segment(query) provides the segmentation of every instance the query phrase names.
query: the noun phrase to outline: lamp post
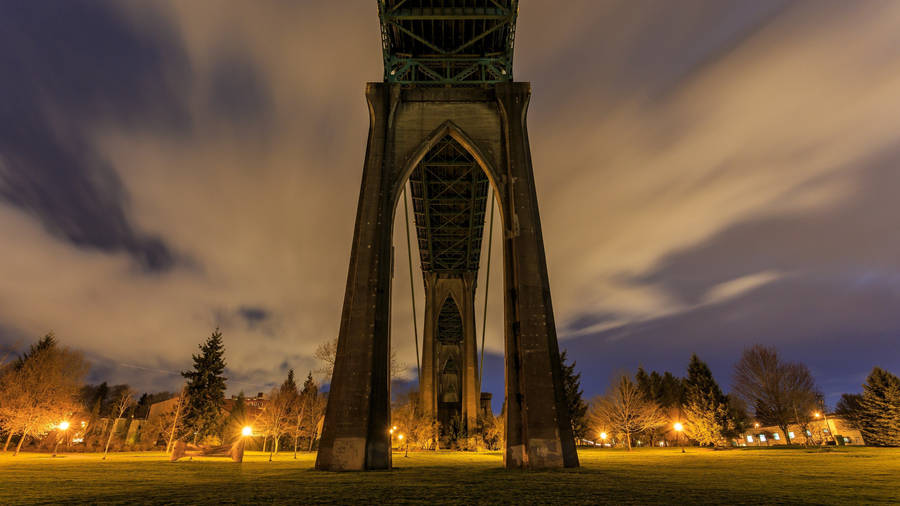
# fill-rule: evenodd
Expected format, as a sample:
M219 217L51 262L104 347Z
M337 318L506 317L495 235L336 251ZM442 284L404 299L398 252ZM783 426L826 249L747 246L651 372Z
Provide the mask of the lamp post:
M685 454L685 450L683 446L681 446L680 441L680 436L682 429L683 431L683 426L680 422L676 422L673 427L676 432L676 444L681 447L681 452Z
M64 421L59 424L58 429L62 431L62 438L66 438L68 429L70 425L68 421ZM56 457L59 444L60 444L61 438L58 438L56 443L52 457Z
M608 436L606 432L601 432L599 435L600 439L603 441L602 446L605 446Z
M758 448L760 445L759 437L758 433L755 437L755 439L757 440L757 444ZM758 429L760 425L757 421L755 424L754 422L754 427Z
M401 445L402 444L404 437L404 435L399 433L398 438L399 441ZM405 446L405 453L404 457L408 457L408 440Z
M835 441L835 445L837 445L837 441L832 432L831 428L828 423L827 414L823 408L822 415L818 411L814 413L814 417L818 420L822 416L824 416L825 429L828 435L824 437L824 441L827 445L827 438L830 437Z

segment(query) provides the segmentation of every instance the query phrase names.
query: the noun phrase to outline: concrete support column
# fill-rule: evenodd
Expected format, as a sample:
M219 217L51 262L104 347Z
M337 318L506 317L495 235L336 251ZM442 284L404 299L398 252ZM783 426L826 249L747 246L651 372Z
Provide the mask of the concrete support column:
M390 153L389 122L392 102L397 100L391 88L369 84L366 91L370 114L370 128L341 322L336 357L320 447L316 462L316 469L334 471L380 469L391 469L390 427L390 386L389 381L391 246L393 210L391 160L385 160L385 154Z
M477 337L475 322L475 294L476 272L466 272L460 280L459 287L462 303L460 307L464 331L463 347L462 418L468 437L468 448L473 448L475 444L477 427L478 408L480 397L480 385L478 385L478 366L476 346Z
M527 133L526 116L530 93L529 83L500 83L496 87L497 102L503 119L505 143L507 150L505 173L504 225L506 392L507 435L504 461L507 468L577 467L578 462L565 395L540 221Z
M425 308L423 328L422 369L420 391L422 412L433 419L437 418L437 363L435 355L436 351L436 335L437 317L441 308L434 306L441 301L436 301L435 288L437 276L434 272L424 272L423 276L425 283Z

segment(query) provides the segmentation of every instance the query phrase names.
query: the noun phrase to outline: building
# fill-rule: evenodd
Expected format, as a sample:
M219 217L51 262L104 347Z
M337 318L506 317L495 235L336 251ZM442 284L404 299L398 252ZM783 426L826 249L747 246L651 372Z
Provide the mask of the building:
M760 446L787 445L789 436L792 444L811 444L815 445L830 444L860 446L865 444L860 431L852 427L850 423L842 417L833 414L829 414L822 418L812 420L805 429L797 424L788 425L788 434L784 433L778 426L761 426L752 428L744 434L738 446Z

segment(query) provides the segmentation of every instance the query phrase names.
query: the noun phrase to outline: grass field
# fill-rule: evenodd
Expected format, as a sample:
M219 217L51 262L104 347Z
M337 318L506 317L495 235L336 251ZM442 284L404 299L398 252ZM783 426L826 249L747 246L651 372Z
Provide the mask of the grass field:
M580 450L581 469L539 472L505 471L497 453L411 453L408 458L394 454L394 471L361 473L326 473L313 470L314 454L280 454L271 464L262 453L248 453L241 465L217 457L169 463L162 453L111 454L106 462L96 454L69 454L53 459L47 454L0 455L0 504L39 503L295 503L363 503L372 504L425 502L433 504L452 503L722 503L807 503L826 504L900 503L900 449L852 448L828 449L747 449L716 451L693 448L684 453L671 449L622 450Z

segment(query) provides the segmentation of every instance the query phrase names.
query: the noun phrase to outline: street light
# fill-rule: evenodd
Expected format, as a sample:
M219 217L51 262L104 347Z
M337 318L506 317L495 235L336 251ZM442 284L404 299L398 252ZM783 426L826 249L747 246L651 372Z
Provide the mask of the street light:
M250 426L246 426L242 428L241 433L242 437L252 436L252 427Z
M680 441L680 434L683 429L683 425L679 422L674 423L674 429L676 432L676 443L680 446L681 446ZM685 454L685 450L684 447L681 447L681 452Z
M63 421L58 425L58 429L63 432L63 438L65 438L67 434L67 431L70 425L68 421ZM57 450L61 440L61 438L58 438L56 443L52 457L57 457Z

